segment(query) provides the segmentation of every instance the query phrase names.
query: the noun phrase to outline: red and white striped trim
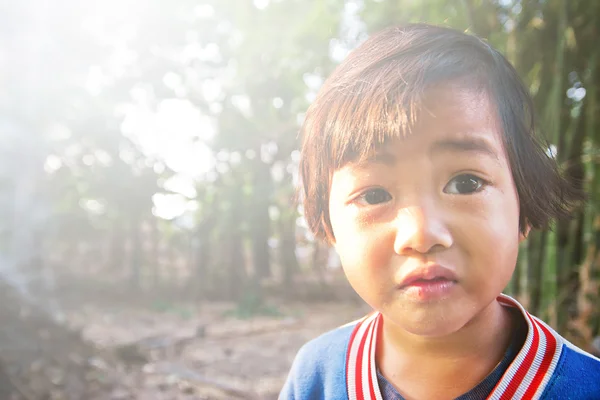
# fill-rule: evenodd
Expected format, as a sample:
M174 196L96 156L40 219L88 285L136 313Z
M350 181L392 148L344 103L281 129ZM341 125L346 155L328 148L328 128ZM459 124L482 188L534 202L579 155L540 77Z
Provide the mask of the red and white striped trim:
M350 338L347 354L346 367L346 380L349 400L383 400L380 392L377 379L375 359L375 350L381 318L381 314L377 312L366 317L357 324Z
M488 398L496 400L513 399L535 399L540 397L547 385L556 367L561 355L564 341L554 330L538 319L527 312L517 301L510 297L502 294L496 299L503 305L519 308L528 325L528 332L523 346ZM376 312L366 317L357 324L350 338L346 364L346 377L348 396L349 400L382 400L376 374L375 353L378 335L382 317L380 313Z

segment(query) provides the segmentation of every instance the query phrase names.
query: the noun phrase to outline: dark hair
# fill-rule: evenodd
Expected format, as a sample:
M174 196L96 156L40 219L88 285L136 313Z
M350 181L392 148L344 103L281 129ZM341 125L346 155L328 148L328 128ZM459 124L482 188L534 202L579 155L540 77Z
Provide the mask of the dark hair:
M405 26L389 28L369 38L343 61L326 81L307 112L301 132L303 138L300 164L305 218L315 236L330 242L334 240L329 217L329 192L332 173L350 161L359 161L378 147L391 140L408 135L414 123L421 98L427 89L437 83L452 81L486 91L496 104L503 130L503 141L520 201L520 230L545 227L551 219L566 217L574 206L583 196L562 178L555 162L548 153L549 147L535 135L533 103L517 72L501 54L478 37L447 28L421 24L411 24Z

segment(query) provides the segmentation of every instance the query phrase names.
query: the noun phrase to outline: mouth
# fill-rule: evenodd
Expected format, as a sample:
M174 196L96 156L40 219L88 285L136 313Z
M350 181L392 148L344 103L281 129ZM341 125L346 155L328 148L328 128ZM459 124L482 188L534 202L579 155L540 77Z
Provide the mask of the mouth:
M457 283L458 279L455 273L451 270L438 264L434 264L417 268L405 275L398 286L400 290L410 296L420 300L431 299L438 297L442 297L448 294Z
M457 275L451 270L438 264L433 264L414 269L405 275L401 280L399 286L401 288L413 285L431 284L443 282L457 282Z
M420 279L415 279L405 284L400 286L402 289L402 287L413 286L421 286L425 285L432 284L447 282L454 282L454 280L445 278L446 277L434 277L436 278L428 279L424 279L418 278Z

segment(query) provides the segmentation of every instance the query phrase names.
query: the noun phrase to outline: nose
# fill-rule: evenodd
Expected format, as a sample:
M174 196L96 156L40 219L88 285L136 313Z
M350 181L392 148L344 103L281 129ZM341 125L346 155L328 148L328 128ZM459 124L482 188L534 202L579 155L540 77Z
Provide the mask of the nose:
M407 207L400 210L395 222L396 224L396 234L394 244L394 249L397 254L402 255L410 255L415 253L426 254L449 248L453 243L453 239L451 233L443 219L440 211L436 210L434 206L430 205L429 206Z

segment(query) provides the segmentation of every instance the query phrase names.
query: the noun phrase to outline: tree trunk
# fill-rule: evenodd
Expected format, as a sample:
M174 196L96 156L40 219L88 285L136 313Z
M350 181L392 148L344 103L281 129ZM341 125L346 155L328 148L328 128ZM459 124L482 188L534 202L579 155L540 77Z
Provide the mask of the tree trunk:
M200 223L196 232L196 236L194 246L195 247L194 254L195 274L194 279L195 283L194 288L198 296L204 297L206 293L209 276L209 265L211 261L211 234L214 227L214 220L212 216L206 216L206 218Z
M544 279L545 261L545 255L548 231L540 231L538 232L533 232L530 234L528 246L528 286L527 290L529 294L529 298L528 307L530 312L535 315L539 314L541 303L542 305L542 291Z
M253 165L252 197L249 202L250 208L249 222L250 238L252 245L252 259L254 272L258 281L271 277L271 270L270 253L268 244L271 223L269 213L270 195L272 186L269 165L258 159Z
M131 288L137 290L141 288L141 269L142 257L140 223L139 225L140 220L137 216L131 215L130 226L131 252L130 255L130 282Z
M247 276L244 258L242 228L243 215L244 213L241 186L238 180L233 182L229 192L229 201L231 205L230 215L227 222L226 237L228 251L227 260L228 265L227 288L226 290L228 299L239 300L243 297L243 286Z
M149 223L151 227L150 238L151 245L150 252L149 263L151 264L152 282L152 287L157 288L160 283L160 262L159 258L160 250L159 252L160 240L160 235L159 222L157 217L150 219Z
M126 244L123 230L121 225L122 221L120 220L114 220L113 223L113 227L111 235L110 247L109 254L108 263L107 267L108 271L123 271L125 266L125 246Z
M296 225L295 220L295 213L291 217L286 217L287 214L283 213L279 221L279 237L280 235L279 251L281 268L283 272L283 284L285 288L291 288L293 277L301 270L295 253L296 247L295 229Z

